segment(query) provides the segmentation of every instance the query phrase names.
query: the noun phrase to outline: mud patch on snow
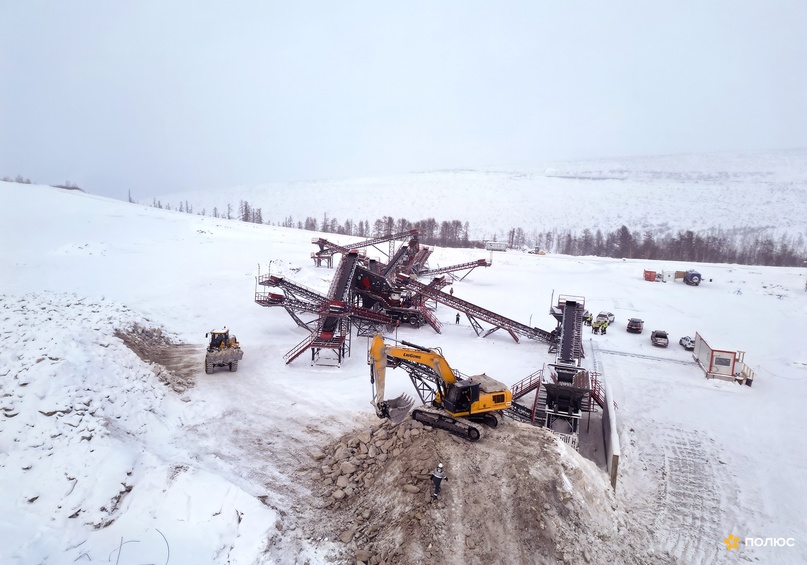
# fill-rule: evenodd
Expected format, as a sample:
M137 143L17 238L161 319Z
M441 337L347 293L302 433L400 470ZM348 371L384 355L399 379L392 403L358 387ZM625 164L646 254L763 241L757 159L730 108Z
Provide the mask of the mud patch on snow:
M447 564L530 563L676 563L669 554L652 554L645 530L631 527L625 514L620 511L604 475L594 465L569 449L546 430L507 421L487 433L484 439L473 444L409 419L397 427L386 422L345 436L313 455L318 467L307 473L321 508L304 528L312 540L333 540L341 543L343 563L390 564L442 563ZM432 503L430 474L439 461L444 463L448 477L437 501Z
M149 363L158 379L176 392L181 394L194 386L195 382L194 377L201 365L201 349L197 346L179 343L175 343L173 339L159 328L146 327L139 324L135 324L125 330L116 330L115 335L144 362Z

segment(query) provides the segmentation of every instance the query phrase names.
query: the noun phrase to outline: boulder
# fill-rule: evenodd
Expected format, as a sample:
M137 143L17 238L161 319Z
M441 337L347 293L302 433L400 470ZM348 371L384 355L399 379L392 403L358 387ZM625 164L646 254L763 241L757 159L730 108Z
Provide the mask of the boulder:
M354 528L346 530L339 535L339 540L344 543L348 543L352 540L356 530Z
M355 557L356 561L364 563L368 563L372 557L372 552L365 549L357 549L355 553Z
M340 446L336 451L333 456L335 460L339 461L347 459L351 456L351 451L345 446Z

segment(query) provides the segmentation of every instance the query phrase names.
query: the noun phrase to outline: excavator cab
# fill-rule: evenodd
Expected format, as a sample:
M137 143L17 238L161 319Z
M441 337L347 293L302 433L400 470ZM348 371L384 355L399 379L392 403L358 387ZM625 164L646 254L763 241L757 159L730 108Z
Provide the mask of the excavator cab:
M473 403L478 401L480 397L480 383L473 382L465 380L466 381L458 381L449 385L447 389L445 397L442 399L444 408L449 412L454 414L458 413L469 412Z

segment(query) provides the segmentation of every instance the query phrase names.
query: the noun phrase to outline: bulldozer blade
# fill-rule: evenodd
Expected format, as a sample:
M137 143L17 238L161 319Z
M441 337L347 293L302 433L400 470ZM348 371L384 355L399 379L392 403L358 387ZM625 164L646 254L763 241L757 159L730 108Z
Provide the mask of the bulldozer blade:
M414 404L414 400L406 394L402 394L402 395L394 399L386 401L387 416L394 424L398 424L402 422Z

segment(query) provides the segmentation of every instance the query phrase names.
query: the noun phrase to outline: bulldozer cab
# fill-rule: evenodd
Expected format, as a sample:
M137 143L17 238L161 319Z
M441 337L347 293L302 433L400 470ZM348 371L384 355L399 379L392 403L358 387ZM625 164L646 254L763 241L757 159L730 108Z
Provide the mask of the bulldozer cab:
M214 350L226 347L229 340L229 330L225 330L223 331L213 331L209 332L210 338L209 350Z
M451 413L460 413L470 411L471 405L479 400L480 396L480 383L468 381L458 381L449 385L443 400L443 405L445 409Z

